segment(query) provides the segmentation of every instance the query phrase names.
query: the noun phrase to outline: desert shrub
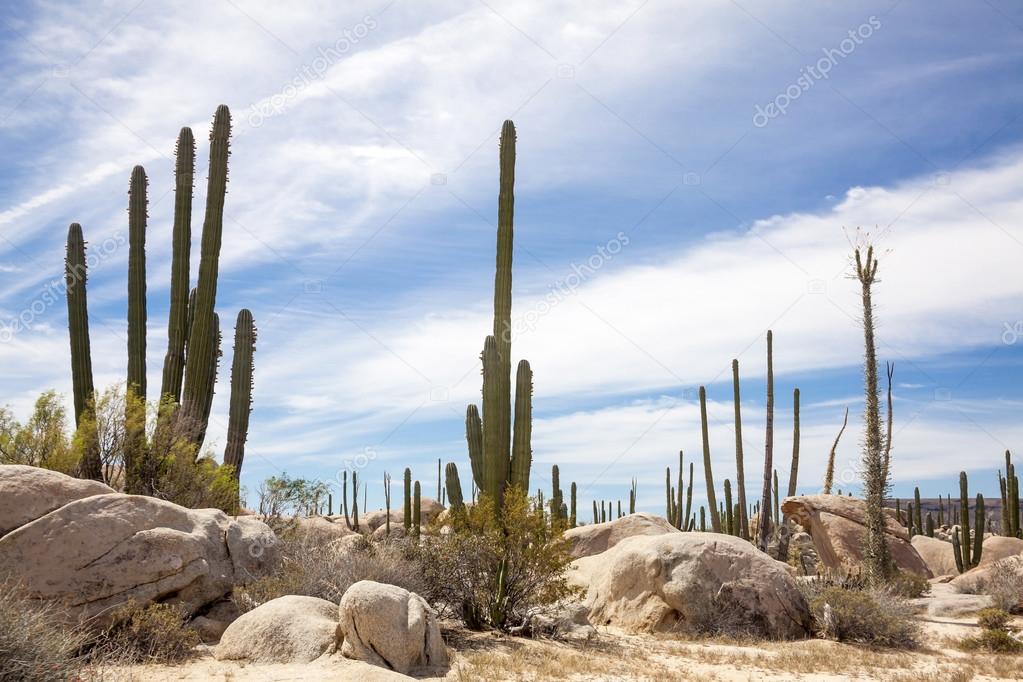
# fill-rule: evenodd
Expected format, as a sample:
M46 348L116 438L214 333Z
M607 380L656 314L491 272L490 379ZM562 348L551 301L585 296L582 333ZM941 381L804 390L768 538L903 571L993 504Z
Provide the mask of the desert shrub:
M244 587L236 588L232 598L240 611L245 612L280 596L293 595L313 596L337 603L348 588L360 579L395 585L426 596L427 586L420 569L406 542L371 543L363 539L333 541L325 545L313 536L295 530L279 541L282 559L280 568L272 575L261 578Z
M809 603L815 629L819 636L839 641L861 643L876 646L899 648L912 648L918 645L921 628L913 616L912 609L904 599L890 592L867 589L847 589L839 587L827 587L812 596Z
M898 571L890 580L887 586L891 592L901 597L908 599L914 599L922 597L930 592L931 585L928 579L924 577L908 571Z
M78 652L85 636L80 630L63 625L67 617L54 605L47 605L25 598L12 582L0 582L0 680L24 682L46 682L75 679L82 665Z
M111 623L90 642L88 648L90 661L108 664L135 664L149 662L173 663L182 661L192 656L194 648L200 643L199 635L194 629L186 627L187 615L179 606L157 603L142 606L131 600L113 614Z
M1011 617L1010 613L998 608L991 607L980 610L976 615L979 626L985 629L1000 630L1006 630Z
M506 491L502 513L496 514L492 502L484 497L451 516L451 532L425 534L416 552L424 577L429 585L425 596L461 618L468 627L476 629L487 627L507 630L520 624L530 615L554 609L558 603L576 593L567 580L566 571L571 560L570 549L559 524L550 525L543 509L533 505L523 491L511 487Z
M308 516L319 512L320 502L328 497L329 487L324 482L301 479L293 479L285 472L280 476L273 476L263 481L257 491L257 513L278 536L287 535L298 528L297 516Z
M1023 653L1023 643L1009 632L999 629L985 629L978 635L963 639L959 644L961 648L967 651L980 651L996 653Z
M1012 557L998 561L993 564L988 572L988 577L976 587L981 594L990 595L996 607L1011 613L1020 611L1023 604L1023 561L1018 557Z

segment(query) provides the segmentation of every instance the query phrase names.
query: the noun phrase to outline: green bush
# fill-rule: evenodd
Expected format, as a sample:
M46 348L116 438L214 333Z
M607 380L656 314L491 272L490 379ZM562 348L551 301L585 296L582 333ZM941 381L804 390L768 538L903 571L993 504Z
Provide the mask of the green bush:
M888 585L889 590L899 596L908 599L914 599L922 597L929 593L931 589L931 585L928 579L911 572L905 571L900 571L893 576Z
M1011 618L1010 614L1002 609L991 607L977 612L978 625L984 629L1008 631L1007 626Z
M886 591L847 589L839 587L826 587L809 601L815 628L820 636L844 642L854 642L877 646L897 648L914 648L919 645L920 627L914 618L912 610L903 598Z
M47 682L76 679L83 663L78 652L84 640L84 635L79 629L63 626L67 616L54 605L48 605L25 598L11 582L0 582L0 680L28 682Z
M496 514L492 503L483 495L475 505L465 507L451 516L451 532L425 534L417 551L421 569L429 587L425 597L459 616L468 627L475 629L489 627L506 630L522 624L528 615L545 611L576 592L568 583L566 572L572 559L568 542L563 536L561 524L550 525L542 507L532 504L526 493L514 487L507 490L501 515Z
M967 651L982 651L996 653L1023 653L1023 643L1011 634L1003 630L995 629L985 629L979 635L962 640L960 647Z

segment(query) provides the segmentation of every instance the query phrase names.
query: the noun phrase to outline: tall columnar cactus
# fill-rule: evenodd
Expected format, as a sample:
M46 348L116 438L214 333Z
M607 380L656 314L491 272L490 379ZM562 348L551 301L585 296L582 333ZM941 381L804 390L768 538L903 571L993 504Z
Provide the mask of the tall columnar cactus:
M358 493L359 489L357 476L357 472L353 470L352 475L352 529L358 532L359 530L359 520Z
M1020 537L1019 484L1014 465L1011 460L1011 452L1006 449L1005 456L1006 468L1004 478L999 473L999 478L1001 497L1001 515L1002 535L1013 537Z
M188 308L190 267L191 219L194 179L195 153L195 142L191 128L183 127L179 133L176 149L174 221L172 235L171 279L170 288L170 309L168 321L168 346L164 362L160 398L176 404L180 402L185 360L185 349L188 333Z
M132 172L129 189L129 245L128 268L128 296L127 311L128 317L127 340L128 347L127 390L133 391L137 397L144 402L147 394L146 377L146 275L145 250L147 219L147 178L143 166L136 165Z
M412 533L414 538L419 538L421 534L421 486L418 480L414 484L412 516Z
M196 446L200 446L204 437L209 413L203 407L210 402L216 374L217 322L215 318L215 308L223 225L224 203L227 188L229 147L231 127L230 112L224 104L216 112L210 137L210 154L206 209L203 227L200 262L194 316L189 335L185 379L182 397L182 408L189 434Z
M386 536L390 536L391 514L391 477L389 473L385 472L384 475L384 487L385 509L385 532Z
M348 499L348 470L343 468L342 472L343 476L342 485L342 509L346 527L351 530L352 528L351 519L349 514Z
M767 392L765 442L765 454L763 476L762 496L759 515L758 546L763 552L767 551L770 532L771 520L769 513L771 494L771 473L773 469L773 426L774 404L773 361L773 331L767 330Z
M732 492L732 487L729 479L724 479L724 486L725 503L724 512L725 516L724 527L724 532L729 535L737 535L736 530L734 525L736 520L733 515Z
M926 524L925 531L927 536L934 539L935 533L935 525L934 518L929 511L926 517Z
M239 479L244 457L244 453L252 404L252 393L254 365L253 358L256 340L256 329L251 312L247 309L242 309L238 314L235 330L234 352L231 376L231 393L227 440L224 457L224 463L233 467L235 480Z
M445 482L446 492L451 511L455 513L459 512L464 509L464 503L461 485L456 464L453 462L448 462L445 468Z
M959 477L960 483L960 519L958 531L953 532L953 549L956 565L961 574L979 565L983 546L984 526L984 503L982 495L978 494L976 499L974 533L975 537L971 539L969 512L968 478L966 472L961 472Z
M686 499L683 522L678 527L683 530L690 530L693 523L690 519L692 514L693 487L694 475L694 463L690 462L689 477L688 485L686 491Z
M558 465L552 465L552 493L550 501L550 510L552 523L561 520L561 511L563 503L563 493L560 487L560 475Z
M600 520L596 500L592 500L593 523L595 524L600 523Z
M737 490L739 510L739 535L744 538L749 539L750 535L749 522L747 511L747 501L745 487L744 464L741 412L739 369L738 359L732 359L734 418L734 428L736 444L736 466Z
M776 468L773 472L773 486L772 490L773 494L773 519L780 519L779 491L778 474Z
M412 504L412 487L411 470L407 467L404 472L404 496L403 517L404 529L408 534L411 529L413 519Z
M629 514L636 514L637 485L637 481L634 477L631 482L631 485L629 497Z
M913 525L915 534L924 534L922 511L922 505L919 487L914 487L914 500Z
M575 482L572 482L570 486L570 503L569 528L575 528L577 524L577 486Z
M223 354L221 349L222 339L219 314L214 313L212 328L212 342L201 349L209 354L206 363L214 370L206 376L207 385L201 395L202 403L196 403L198 420L188 422L188 433L194 437L193 443L198 447L204 440L212 407L216 377L220 359ZM198 346L194 352L199 353Z
M87 264L85 252L85 242L80 224L73 223L69 226L66 248L65 275L75 416L76 427L80 427L91 412L94 392L87 304ZM80 467L80 477L102 481L102 467L98 444L91 442L85 448Z
M800 391L796 387L793 392L793 449L789 481L788 483L787 496L796 496L799 462L800 434Z
M889 548L885 539L886 523L884 504L888 489L887 468L884 459L884 444L881 433L874 323L873 318L872 287L876 280L878 264L871 245L867 251L865 259L857 247L854 255L857 278L861 284L865 356L864 362L865 416L864 450L862 461L866 510L866 524L867 530L864 541L864 555L867 575L873 582L884 582L893 574L893 564Z
M699 396L701 420L701 428L707 500L710 513L712 527L714 532L718 533L722 531L721 521L717 503L712 470L710 449L705 386L699 386Z
M500 148L500 178L494 304L493 333L486 338L481 356L483 367L483 395L482 436L477 438L478 416L472 408L467 411L467 438L475 482L494 502L495 510L500 512L506 487L510 484L528 492L531 460L531 410L532 372L526 360L519 363L516 376L514 440L512 436L512 405L510 381L513 223L514 199L515 129L511 121L506 121L502 129Z

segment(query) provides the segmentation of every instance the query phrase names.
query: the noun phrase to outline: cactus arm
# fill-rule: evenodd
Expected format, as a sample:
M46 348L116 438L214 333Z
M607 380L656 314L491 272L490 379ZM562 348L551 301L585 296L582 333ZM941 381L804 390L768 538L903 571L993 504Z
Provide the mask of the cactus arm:
M514 411L514 428L510 470L510 484L516 486L524 491L529 490L529 481L532 458L531 441L533 375L528 361L521 359L517 366Z
M247 309L242 309L237 316L231 377L230 409L224 463L233 467L235 480L239 480L244 458L244 453L252 405L252 397L254 365L253 357L257 332L251 312Z
M767 548L770 529L770 517L771 473L773 469L773 427L774 405L773 362L773 331L767 330L767 391L766 414L765 445L762 496L759 515L759 536L758 543L761 550L766 552Z
M739 513L739 535L747 539L750 537L749 522L747 511L747 500L745 486L743 442L742 437L741 405L740 394L739 364L737 359L732 359L734 420L734 428L736 443L736 472Z
M462 489L456 464L450 461L445 468L445 487L450 507L453 513L457 513L464 509L464 503Z
M799 461L800 437L800 391L796 387L793 392L793 448L790 475L787 492L787 496L796 496Z
M147 216L147 179L145 171L142 166L135 166L131 176L129 191L129 247L128 270L128 321L127 336L128 350L127 389L133 391L138 398L144 402L146 398L146 282L145 247Z
M73 223L69 226L66 245L65 274L73 390L76 428L81 427L84 421L90 418L94 396L87 303L87 266L84 237L80 224ZM84 450L79 472L81 478L102 480L102 466L98 444L91 440Z
M510 389L511 355L511 331L513 231L515 162L516 152L516 137L514 125L511 121L505 121L501 132L499 156L500 168L498 210L497 245L495 277L493 335L495 339L497 360L496 371L497 395L496 412L491 412L489 418L485 407L484 418L496 419L495 429L496 437L494 456L508 461L510 457L511 399ZM499 495L497 501L502 501Z
M703 453L707 498L713 532L721 533L721 519L719 514L711 464L705 387L700 386L699 391Z

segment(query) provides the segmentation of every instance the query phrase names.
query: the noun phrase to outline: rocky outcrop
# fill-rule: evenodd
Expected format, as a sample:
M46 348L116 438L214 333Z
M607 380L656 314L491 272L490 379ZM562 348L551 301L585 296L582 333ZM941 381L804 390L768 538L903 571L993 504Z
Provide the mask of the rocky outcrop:
M626 538L637 536L648 536L681 532L662 517L647 513L634 513L604 523L581 526L566 531L564 536L571 544L571 554L573 558L592 556L606 551Z
M917 535L912 538L911 544L934 576L958 575L958 571L955 561L951 543L921 535Z
M983 541L983 548L979 567L987 566L997 561L1011 557L1023 554L1023 539L1013 537L999 536L988 536Z
M233 518L213 509L193 510L150 497L107 493L80 497L24 523L23 516L7 515L0 522L9 527L17 517L20 525L0 538L0 574L19 582L31 597L61 601L73 617L98 615L97 624L116 607L132 599L143 606L156 600L180 604L189 615L227 595L233 588L269 573L278 561L276 538L266 525L254 517ZM81 481L48 471L49 485L59 499L67 499L82 490ZM17 479L40 480L41 476L25 467L0 467L0 478L8 488L17 488Z
M856 498L834 495L814 495L784 498L781 507L785 516L801 526L810 534L819 558L825 568L840 571L858 571L862 565L862 551L866 529L866 510L864 502ZM911 544L908 531L891 514L887 514L886 539L893 558L899 568L928 578L933 577L932 572Z
M436 614L423 598L400 587L368 581L358 581L344 593L339 606L340 634L344 639L341 649L342 655L405 674L444 667L448 665L448 656L442 639Z
M53 471L29 466L15 465L1 465L0 470L0 537L15 529L73 501L96 495L115 493L113 489L98 481L78 479Z
M711 629L732 623L744 630L775 639L799 638L807 635L810 623L809 609L786 565L771 558L740 538L714 533L666 533L626 538L605 552L573 561L569 580L583 589L591 623L618 627L631 632L672 631L680 628Z
M290 595L271 600L244 614L228 626L214 652L216 658L222 660L241 660L257 663L307 663L336 649L338 637L337 606L332 602L314 597Z

